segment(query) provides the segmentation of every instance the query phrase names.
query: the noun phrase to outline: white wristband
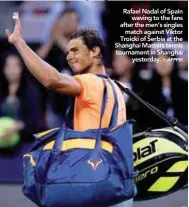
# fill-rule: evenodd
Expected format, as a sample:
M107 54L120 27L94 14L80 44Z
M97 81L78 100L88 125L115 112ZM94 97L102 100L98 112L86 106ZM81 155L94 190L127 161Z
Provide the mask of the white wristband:
M13 15L13 17L11 18L15 19L19 19L19 13L18 12L14 12Z

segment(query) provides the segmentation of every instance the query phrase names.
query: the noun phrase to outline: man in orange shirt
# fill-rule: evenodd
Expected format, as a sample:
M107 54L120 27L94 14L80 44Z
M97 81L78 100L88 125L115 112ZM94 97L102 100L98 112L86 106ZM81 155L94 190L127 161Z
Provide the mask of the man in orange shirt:
M89 129L95 129L99 127L100 117L100 113L104 87L102 79L95 74L106 75L105 68L102 61L104 46L103 42L96 31L92 30L81 30L74 34L70 39L67 50L67 59L68 63L71 67L76 75L74 76L70 76L60 73L54 68L43 60L34 52L30 48L22 38L21 35L21 25L18 16L15 20L15 27L12 34L9 29L5 31L9 42L15 46L23 59L29 71L46 87L59 93L63 93L68 95L75 96L74 117L74 130L79 130L81 131ZM102 121L102 127L108 127L110 122L112 112L114 104L114 98L112 89L109 82L106 81L108 96L106 109ZM126 113L124 99L120 90L115 84L118 100L118 115L117 124L120 124L126 121ZM132 199L114 206L115 207L132 207Z

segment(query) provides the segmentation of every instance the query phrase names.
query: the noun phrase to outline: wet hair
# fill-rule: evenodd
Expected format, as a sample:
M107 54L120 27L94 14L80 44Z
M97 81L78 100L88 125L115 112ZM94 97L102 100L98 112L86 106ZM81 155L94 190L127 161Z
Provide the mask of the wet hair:
M105 51L105 45L103 41L100 37L99 34L96 30L88 29L82 29L78 31L72 35L71 34L70 40L78 38L81 38L83 42L87 47L89 50L93 50L95 47L99 47L100 49L100 58L103 59Z

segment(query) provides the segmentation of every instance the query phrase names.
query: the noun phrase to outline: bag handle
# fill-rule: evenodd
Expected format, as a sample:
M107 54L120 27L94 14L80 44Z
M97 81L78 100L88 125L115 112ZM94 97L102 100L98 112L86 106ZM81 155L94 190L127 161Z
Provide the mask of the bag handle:
M109 82L112 88L115 102L114 105L112 112L111 118L110 121L109 127L115 126L117 124L118 110L118 102L117 95L114 84L108 77L109 76L103 75L97 75L98 77L102 77L103 82L105 91L104 90L104 94L102 102L102 107L100 119L100 123L99 128L97 132L96 140L95 145L95 150L100 150L101 148L101 127L103 115L104 114L107 102L107 88L106 83L104 79L104 78L108 79Z
M110 120L110 125L108 126L113 126L117 125L118 113L118 99L116 91L114 84L111 80L112 79L108 78L110 84L111 84L113 92L115 102L114 103L114 107L112 113L111 122Z
M63 144L65 137L66 129L67 131L66 124L66 120L68 120L68 115L71 109L72 105L69 106L66 112L66 117L64 122L60 130L56 136L55 138L55 142L52 150L49 156L48 160L48 164L46 170L46 175L47 173L49 168L54 161L53 151L61 151L61 148ZM97 132L97 136L95 146L95 150L101 149L101 138L100 133L102 118L106 107L107 101L107 88L104 79L103 80L104 86L103 97L101 110L100 121L99 128Z
M70 105L67 110L65 120L59 132L56 136L55 141L53 148L55 150L60 150L65 138L66 129L66 124L68 119L68 115L70 111L72 106ZM102 137L100 136L100 132L102 121L102 120L105 110L107 102L107 89L106 84L104 80L105 79L101 79L103 80L104 87L103 94L102 104L101 108L100 121L99 128L97 132L97 137L98 137ZM98 145L98 148L101 147L101 138L100 140L97 138L96 141L96 145L95 143L96 148Z
M132 91L124 86L123 84L117 81L114 82L121 88L122 92L123 91L130 96L136 99L141 103L144 105L151 111L158 116L158 117L166 122L167 122L168 125L172 127L180 133L181 133L181 130L184 132L184 137L186 137L188 130L185 126L180 123L179 123L178 119L174 117L170 117L165 114L165 113L158 109L154 106L140 98L137 94ZM180 130L178 129L182 129Z
M114 106L112 112L111 121L110 119L109 127L114 126L117 124L118 110L118 100L117 95L113 81L110 79L108 75L102 74L96 74L96 76L103 78L108 80L111 85L113 92L115 103L114 101Z
M100 118L100 122L99 127L97 131L96 138L95 146L94 150L101 150L101 130L102 120L105 110L107 103L107 98L108 100L107 95L107 88L105 80L102 78L103 83L104 87L103 97L102 102L101 111Z

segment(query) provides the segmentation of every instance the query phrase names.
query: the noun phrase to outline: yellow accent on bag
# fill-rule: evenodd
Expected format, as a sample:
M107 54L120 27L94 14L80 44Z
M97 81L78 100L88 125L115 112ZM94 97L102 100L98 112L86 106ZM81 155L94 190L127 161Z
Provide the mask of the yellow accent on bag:
M36 162L34 160L32 155L30 154L26 154L22 157L29 157L30 158L30 162L32 166L36 166Z
M64 140L62 147L62 151L64 151L76 148L87 149L94 149L96 140L91 139L87 139L77 138L79 139ZM102 150L103 149L111 153L113 152L113 148L112 144L107 142L108 141L101 141L102 146ZM44 146L43 150L46 150L53 149L54 143L54 141L52 141L50 142Z
M170 190L176 183L178 181L179 177L161 177L147 190L149 191L153 191L157 192L157 191L161 192L165 192Z
M167 172L183 172L187 169L188 165L188 161L180 161L176 163L171 167L169 168Z

